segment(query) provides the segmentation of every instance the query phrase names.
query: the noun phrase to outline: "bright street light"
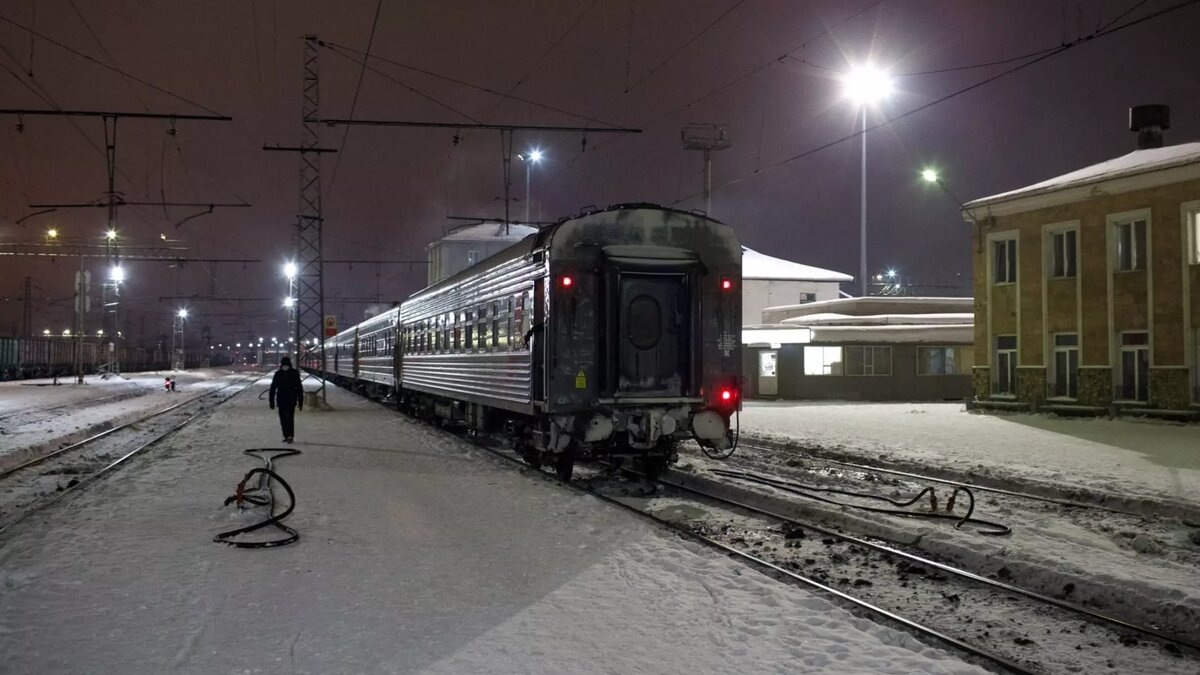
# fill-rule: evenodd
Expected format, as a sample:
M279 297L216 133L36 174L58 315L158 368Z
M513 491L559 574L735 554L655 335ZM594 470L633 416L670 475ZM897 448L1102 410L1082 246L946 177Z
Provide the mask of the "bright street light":
M58 230L55 228L49 228L46 233L48 239L52 240L58 238Z
M48 336L52 333L51 332L50 329L44 329L43 331L43 335Z
M284 273L287 278L291 279L296 277L298 273L298 266L293 262L287 262L284 267Z
M125 280L125 273L122 267L118 266L114 266L110 271L110 279L115 282L119 283Z
M104 333L103 329L98 329L97 331L97 335L98 337L102 337Z
M890 279L894 279L895 278L897 274L896 270L892 269L888 269L886 272L886 276Z
M544 155L542 151L537 148L533 148L528 153L517 156L526 162L526 188L525 211L525 223L530 222L530 199L531 169L532 165L540 163Z
M284 299L283 304L284 307L289 308L293 307L295 303L295 298L289 297Z
M110 241L114 240L117 236L117 231L110 229L106 231L105 237Z
M879 102L891 93L893 86L891 77L886 71L869 64L853 68L843 79L846 96L861 105L874 104Z
M867 254L866 178L867 174L866 166L867 112L869 107L882 101L892 90L892 81L888 72L867 64L854 68L843 77L844 94L861 108L862 124L861 196L860 205L860 274L861 292L864 297L868 294Z
M186 308L182 308L178 310L177 315L180 318L187 318L188 314L188 310Z
M931 169L925 169L921 171L921 176L924 181L930 183L937 183L939 180L939 175L935 170Z
M71 333L70 329L65 329L62 333L63 337L68 337L72 334Z

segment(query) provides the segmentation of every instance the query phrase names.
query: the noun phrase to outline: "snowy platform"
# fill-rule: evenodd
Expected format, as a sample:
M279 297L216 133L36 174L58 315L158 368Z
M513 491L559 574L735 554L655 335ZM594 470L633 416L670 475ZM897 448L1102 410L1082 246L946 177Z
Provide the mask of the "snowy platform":
M750 402L740 416L742 432L786 440L803 445L839 451L869 461L878 458L989 477L1021 490L1030 481L1127 497L1131 500L1152 499L1200 508L1200 425L1123 419L1065 418L1042 414L968 413L959 403L918 403Z
M293 547L246 551L211 543L214 533L247 522L221 503L245 471L257 465L242 449L278 446L277 421L258 396L266 380L115 475L23 522L0 545L0 648L7 672L588 673L963 673L983 671L899 632L850 615L817 595L781 584L625 513L497 460L455 439L337 390L330 390L331 412L304 411L297 418L298 456L279 460L278 469L299 494L296 513L287 521L303 535Z

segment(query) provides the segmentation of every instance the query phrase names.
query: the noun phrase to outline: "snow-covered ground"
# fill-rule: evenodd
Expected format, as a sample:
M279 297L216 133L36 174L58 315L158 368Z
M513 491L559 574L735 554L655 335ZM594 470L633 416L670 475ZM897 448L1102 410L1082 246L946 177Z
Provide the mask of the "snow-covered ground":
M103 380L89 377L84 385L39 386L28 383L41 381L11 382L0 385L0 469L107 429L138 418L146 414L217 389L246 376L245 374L221 369L199 369L176 373L176 391L168 394L163 387L164 373L142 373Z
M298 509L288 522L303 534L299 543L282 549L242 550L211 543L214 533L254 520L221 505L245 471L258 464L240 450L277 445L277 422L257 396L266 380L118 473L18 525L0 545L0 652L7 672L261 672L600 673L973 673L982 671L901 632L853 616L805 590L788 587L609 506L503 464L443 434L331 388L332 412L306 411L297 416L297 446L305 454L280 460L277 467L298 493Z
M1122 419L1064 418L1046 415L968 413L960 403L774 403L749 402L741 414L742 433L776 438L807 446L843 451L866 460L881 458L1006 479L1013 484L1032 481L1122 495L1130 499L1148 498L1200 505L1200 426L1163 422Z

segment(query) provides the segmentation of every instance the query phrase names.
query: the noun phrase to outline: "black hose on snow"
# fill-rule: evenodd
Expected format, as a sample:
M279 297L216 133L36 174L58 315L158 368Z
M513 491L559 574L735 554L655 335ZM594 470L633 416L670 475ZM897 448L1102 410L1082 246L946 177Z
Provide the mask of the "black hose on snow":
M295 509L295 494L291 487L273 468L273 460L302 453L294 448L258 448L244 450L245 454L261 459L265 465L247 472L237 485L234 494L225 500L225 506L235 502L239 509L245 509L247 504L268 507L268 518L256 524L220 533L214 536L213 541L241 548L266 548L284 546L295 542L301 537L297 531L282 523ZM288 536L279 539L263 541L235 541L234 537L268 527L273 526ZM277 482L288 495L288 506L282 513L275 514L275 498L273 486ZM256 486L246 488L247 484L256 474L259 478ZM273 455L259 454L269 452Z

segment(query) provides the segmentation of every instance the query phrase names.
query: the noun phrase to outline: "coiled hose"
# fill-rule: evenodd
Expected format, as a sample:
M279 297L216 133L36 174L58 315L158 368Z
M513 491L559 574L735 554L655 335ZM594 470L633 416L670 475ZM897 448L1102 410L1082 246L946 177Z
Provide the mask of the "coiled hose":
M235 493L224 501L225 506L235 502L239 510L247 508L246 504L268 507L269 518L255 524L220 533L214 536L213 541L241 548L266 548L284 546L295 542L301 537L297 531L282 523L295 509L295 494L291 487L273 468L273 461L283 457L302 454L299 450L291 448L256 448L244 450L244 454L263 460L265 466L251 469L236 486ZM264 528L272 525L287 536L275 540L257 541L235 541L235 537ZM273 486L277 482L288 495L288 506L282 513L275 514L275 496ZM258 478L257 485L247 488L247 484L256 474ZM259 453L274 453L267 456Z

